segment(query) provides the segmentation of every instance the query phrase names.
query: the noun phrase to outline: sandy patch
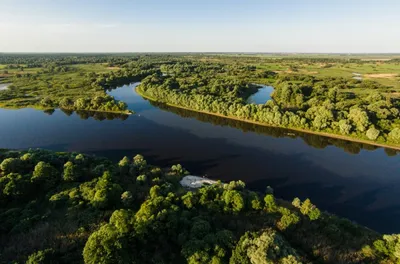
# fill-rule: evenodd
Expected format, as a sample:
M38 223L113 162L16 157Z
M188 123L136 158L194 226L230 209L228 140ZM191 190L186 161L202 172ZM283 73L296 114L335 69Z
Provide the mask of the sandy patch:
M303 73L308 74L317 74L320 72L316 71L309 71L305 70L304 72L303 70Z
M364 77L367 78L394 78L400 75L400 74L396 73L384 73L380 74L365 74Z
M199 188L203 186L204 185L210 185L215 184L218 182L207 178L200 177L198 176L189 175L184 177L183 177L180 183L183 187L194 188Z
M122 68L116 66L114 67L107 67L107 69L113 70L117 70Z
M280 70L277 70L273 72L280 73L293 73L293 71L291 70L282 70L284 71Z
M361 59L361 61L389 61L392 59L390 58L368 58L364 59Z

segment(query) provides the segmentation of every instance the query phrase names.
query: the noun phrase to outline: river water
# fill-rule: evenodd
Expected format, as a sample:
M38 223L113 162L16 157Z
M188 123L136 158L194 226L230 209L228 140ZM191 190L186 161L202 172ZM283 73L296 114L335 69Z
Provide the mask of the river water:
M206 175L210 178L226 181L233 180L244 180L249 188L262 191L269 185L274 189L277 197L292 200L295 196L304 199L308 197L320 208L350 219L379 231L389 233L400 232L400 200L397 193L400 188L400 160L396 151L340 140L277 129L257 126L155 104L141 98L134 90L135 84L130 84L108 92L117 99L125 101L136 114L131 116L117 116L86 113L65 113L60 110L45 113L31 109L10 110L0 109L0 148L24 149L31 148L42 148L60 151L75 151L105 156L118 162L124 155L131 157L138 153L144 155L148 162L161 166L168 166L179 163L196 175Z
M266 86L262 85L255 94L251 95L247 100L248 103L259 104L264 104L269 100L271 99L271 94L273 90L273 87L271 86Z

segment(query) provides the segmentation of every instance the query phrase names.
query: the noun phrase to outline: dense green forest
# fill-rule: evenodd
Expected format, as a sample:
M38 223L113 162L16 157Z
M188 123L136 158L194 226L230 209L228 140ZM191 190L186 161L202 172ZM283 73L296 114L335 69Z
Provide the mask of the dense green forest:
M248 190L243 182L218 183L197 189L184 189L179 183L180 179L188 173L179 163L169 168L161 168L148 164L143 156L125 157L116 164L106 159L77 153L58 153L42 150L15 151L1 150L0 155L0 219L2 224L0 230L0 263L226 263L398 263L400 243L398 235L382 235L349 221L321 211L307 199L302 201L295 197L291 203L275 198L272 188L266 186L264 194Z

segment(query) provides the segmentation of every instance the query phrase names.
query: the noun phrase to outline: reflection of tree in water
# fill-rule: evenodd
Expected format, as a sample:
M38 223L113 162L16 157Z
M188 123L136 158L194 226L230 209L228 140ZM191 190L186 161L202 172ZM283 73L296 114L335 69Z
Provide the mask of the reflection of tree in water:
M60 110L68 116L71 116L72 115L74 111L72 110L64 109L62 109Z
M79 110L80 111L76 111L76 113L81 119L86 120L90 118L92 118L99 121L108 120L112 120L116 119L125 120L129 117L129 115L116 113L104 112L93 111ZM73 110L62 109L60 110L68 116L71 116L74 112Z
M282 128L263 126L239 121L201 113L197 112L169 106L162 103L149 101L151 104L157 107L179 115L186 118L195 118L200 121L210 123L221 126L227 126L240 129L245 132L249 131L261 134L272 136L277 138L286 137L294 138L301 137L306 144L315 148L322 149L332 145L341 148L346 152L353 154L358 154L362 149L367 150L377 150L379 147L372 145L333 138L312 134L300 132ZM395 156L398 151L389 148L385 148L385 153L389 156Z
M55 109L47 109L43 111L44 113L48 115L52 115L55 111Z

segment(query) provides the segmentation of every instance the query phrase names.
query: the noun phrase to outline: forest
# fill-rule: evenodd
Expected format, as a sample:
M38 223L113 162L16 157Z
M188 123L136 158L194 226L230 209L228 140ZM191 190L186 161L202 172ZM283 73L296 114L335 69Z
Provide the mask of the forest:
M319 210L309 199L301 200L294 197L292 202L277 199L271 187L266 186L263 193L248 190L243 181L206 185L198 189L185 189L179 183L180 179L190 173L177 163L170 168L160 168L147 163L143 156L125 157L116 163L104 158L78 153L67 153L33 149L24 151L0 150L0 159L0 263L218 263L399 263L400 235L383 235L350 221Z

